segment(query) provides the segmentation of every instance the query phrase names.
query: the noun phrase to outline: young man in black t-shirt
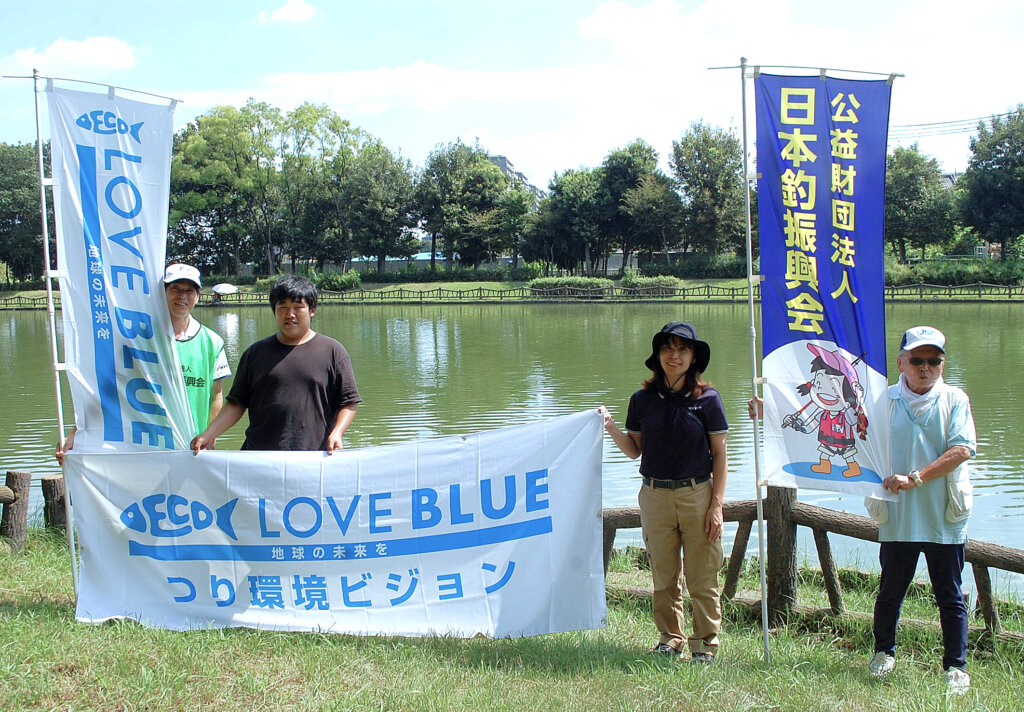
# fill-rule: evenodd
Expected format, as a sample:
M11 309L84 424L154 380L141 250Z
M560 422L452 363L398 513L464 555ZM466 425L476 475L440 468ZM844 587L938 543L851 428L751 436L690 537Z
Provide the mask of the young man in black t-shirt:
M286 276L276 282L270 292L270 302L278 323L278 333L254 343L243 353L225 407L208 428L193 439L191 446L195 452L212 447L217 437L238 422L248 408L250 422L242 450L316 450L331 451L343 448L343 435L353 421L360 399L348 353L340 343L311 329L311 321L316 312L317 290L310 281L302 277Z

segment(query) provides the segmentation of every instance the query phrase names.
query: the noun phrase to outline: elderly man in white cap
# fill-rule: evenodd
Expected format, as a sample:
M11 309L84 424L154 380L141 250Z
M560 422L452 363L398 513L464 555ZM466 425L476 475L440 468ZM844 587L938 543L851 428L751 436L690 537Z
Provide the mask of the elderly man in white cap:
M964 668L968 637L968 616L961 589L971 498L967 462L976 452L976 434L968 396L960 389L945 383L942 378L946 356L944 335L934 327L918 326L905 331L898 356L899 381L890 388L890 431L893 475L885 479L882 485L899 496L878 515L881 571L880 586L874 609L875 652L869 663L869 673L880 678L893 671L897 624L905 595L915 573L921 552L925 557L936 601L939 607L943 642L943 676L950 693L963 693L969 688L970 678Z

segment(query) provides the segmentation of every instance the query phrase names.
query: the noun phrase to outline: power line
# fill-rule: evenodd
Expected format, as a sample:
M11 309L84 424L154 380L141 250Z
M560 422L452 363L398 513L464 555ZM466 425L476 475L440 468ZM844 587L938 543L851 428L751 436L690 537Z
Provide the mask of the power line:
M993 118L1005 118L1010 116L1012 112L983 117L945 121L890 126L889 139L902 139L974 133L980 123L990 126Z

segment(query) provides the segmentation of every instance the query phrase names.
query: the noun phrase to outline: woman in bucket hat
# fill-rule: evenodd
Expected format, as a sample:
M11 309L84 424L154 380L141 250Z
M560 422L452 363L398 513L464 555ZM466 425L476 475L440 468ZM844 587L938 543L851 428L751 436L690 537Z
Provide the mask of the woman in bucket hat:
M719 393L701 377L710 360L710 345L699 339L695 328L686 322L670 322L652 337L652 355L644 363L653 373L630 399L624 432L602 405L606 429L622 452L633 460L640 455L643 483L638 497L645 545L650 559L654 586L653 614L660 636L653 652L685 657L684 643L695 662L711 663L718 650L721 613L718 573L724 557L721 537L727 466L726 444L728 427ZM683 576L693 607L692 635L684 634Z

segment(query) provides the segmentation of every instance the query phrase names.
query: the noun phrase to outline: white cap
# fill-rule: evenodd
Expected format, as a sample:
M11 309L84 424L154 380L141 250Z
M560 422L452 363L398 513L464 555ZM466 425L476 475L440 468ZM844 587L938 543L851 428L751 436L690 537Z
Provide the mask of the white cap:
M201 289L201 276L199 270L192 266L180 263L176 263L168 266L165 271L165 275L163 280L166 285L176 281L185 280L193 282L197 287Z
M906 331L901 342L900 349L904 351L910 351L923 346L934 346L944 353L945 337L941 331L929 326L919 326L910 328Z

